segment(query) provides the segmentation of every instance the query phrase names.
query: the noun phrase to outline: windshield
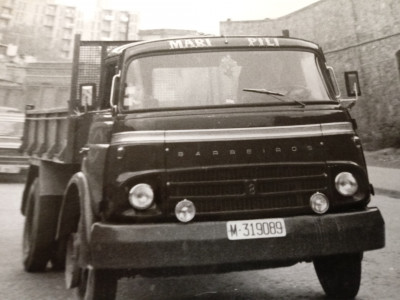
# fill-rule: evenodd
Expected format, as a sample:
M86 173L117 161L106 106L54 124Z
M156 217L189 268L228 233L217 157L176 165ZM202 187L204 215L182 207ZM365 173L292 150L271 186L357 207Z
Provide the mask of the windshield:
M183 53L139 58L130 62L125 79L125 85L123 105L125 109L138 109L180 107L235 105L254 103L283 103L275 97L279 95L296 101L291 102L330 101L329 97L320 72L315 54L309 52L284 50L286 51L235 51L191 53ZM255 93L250 90L267 90L269 93ZM276 94L271 96L271 92Z

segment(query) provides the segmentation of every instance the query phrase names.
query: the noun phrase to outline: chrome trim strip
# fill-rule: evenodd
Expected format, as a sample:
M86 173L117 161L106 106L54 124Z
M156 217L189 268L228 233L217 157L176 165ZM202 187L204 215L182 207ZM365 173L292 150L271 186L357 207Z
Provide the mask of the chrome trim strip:
M322 135L325 136L335 135L346 134L355 134L352 123L348 122L341 122L339 123L329 123L321 124Z
M268 127L246 128L216 129L186 130L148 131L136 131L117 133L112 135L111 145L132 144L152 144L171 143L194 142L232 141L245 140L255 140L270 139L285 138L318 137L343 134L354 134L352 124L348 122L342 122L338 123L318 124L288 126Z
M228 129L195 130L185 131L166 131L166 142L176 143L177 142L190 142L221 141L253 140L300 137L307 136L320 136L321 134L319 125L306 125L304 126L286 126L272 127L250 128Z
M165 131L128 131L130 132L125 132L117 133L112 135L111 145L128 144L147 144L164 143L165 139Z

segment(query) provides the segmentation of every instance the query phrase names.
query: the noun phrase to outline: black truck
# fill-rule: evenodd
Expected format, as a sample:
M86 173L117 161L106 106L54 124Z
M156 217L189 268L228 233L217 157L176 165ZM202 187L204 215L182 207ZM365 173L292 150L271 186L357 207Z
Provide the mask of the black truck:
M351 298L357 294L360 286L363 252L384 247L384 221L378 209L368 206L373 190L369 180L356 122L348 111L354 100L340 100L334 73L327 65L321 47L311 42L293 38L256 36L224 37L202 36L139 42L93 42L76 40L71 91L67 109L27 110L23 149L31 158L21 209L25 219L23 246L23 264L27 272L43 271L49 264L55 269L65 268L67 287L75 289L80 299L115 299L118 278L125 276L162 276L199 273L213 273L290 266L300 262L312 262L324 291L331 297Z

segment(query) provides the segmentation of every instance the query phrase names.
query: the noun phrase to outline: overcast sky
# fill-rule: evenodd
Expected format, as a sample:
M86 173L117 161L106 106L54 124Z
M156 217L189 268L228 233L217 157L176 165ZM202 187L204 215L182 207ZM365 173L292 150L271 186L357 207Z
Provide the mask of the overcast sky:
M227 20L229 18L234 21L245 20L259 20L267 18L273 19L290 13L318 1L319 0L110 0L110 8L126 10L136 12L139 16L139 29L181 29L194 30L205 33L214 34L219 34L219 22ZM83 7L86 12L91 12L96 0L59 0L59 2Z

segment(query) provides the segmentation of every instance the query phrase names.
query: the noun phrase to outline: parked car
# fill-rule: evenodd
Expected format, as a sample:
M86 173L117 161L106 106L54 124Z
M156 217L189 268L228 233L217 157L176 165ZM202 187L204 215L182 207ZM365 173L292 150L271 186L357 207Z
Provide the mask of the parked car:
M28 157L23 155L20 150L22 142L23 131L25 119L25 114L16 108L8 107L0 107L0 175L9 174L21 174L25 173L28 167Z

